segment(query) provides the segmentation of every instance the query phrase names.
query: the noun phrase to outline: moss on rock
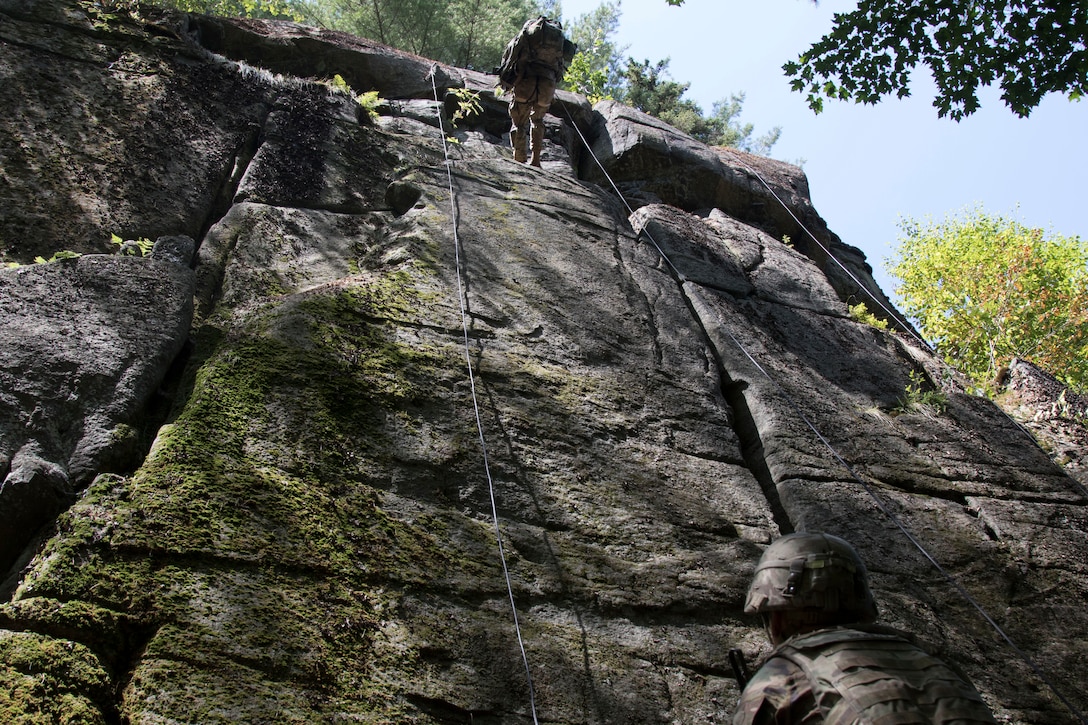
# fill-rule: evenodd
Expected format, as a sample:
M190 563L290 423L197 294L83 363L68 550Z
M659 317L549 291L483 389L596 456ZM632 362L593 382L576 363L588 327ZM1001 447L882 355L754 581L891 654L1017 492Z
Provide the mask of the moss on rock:
M89 725L109 722L107 716L111 699L112 680L96 656L86 647L78 643L31 632L0 631L0 721L13 724L56 723Z
M106 674L95 695L132 720L156 719L184 707L176 698L193 698L187 709L197 722L292 721L362 717L368 721L411 722L411 708L400 701L401 684L413 678L417 646L383 623L399 607L399 587L438 586L465 578L495 581L489 527L446 510L390 511L386 489L399 462L429 447L414 440L430 429L429 415L448 415L427 398L434 379L458 374L462 363L457 345L404 340L401 322L427 303L406 276L394 274L320 289L237 317L214 317L199 332L185 404L161 432L146 462L131 477L101 476L57 524L57 532L29 573L14 602L0 611L0 626L26 623L78 639L77 653L94 646L106 653L120 680L114 686ZM439 479L441 470L466 454L458 445L446 445L441 456L420 463L423 479ZM84 658L57 650L55 669L85 667ZM153 694L164 681L190 683L161 696ZM109 651L111 632L124 643Z

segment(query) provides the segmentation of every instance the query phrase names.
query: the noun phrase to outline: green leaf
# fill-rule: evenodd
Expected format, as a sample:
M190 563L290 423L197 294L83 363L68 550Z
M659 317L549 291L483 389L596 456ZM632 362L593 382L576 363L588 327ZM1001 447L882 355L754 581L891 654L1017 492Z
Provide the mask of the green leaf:
M782 66L796 91L798 79L820 96L843 99L853 96L872 103L892 94L902 98L909 94L910 71L925 65L938 83L934 104L939 116L959 120L979 109L978 88L999 82L1004 103L1018 116L1027 116L1049 92L1059 92L1076 99L1088 91L1088 63L1070 59L1082 59L1088 26L1082 14L1072 10L1081 4L1063 0L1026 0L1016 3L994 0L964 3L906 0L862 0L853 12L835 14L833 28L795 61ZM841 87L849 87L850 93L841 93Z

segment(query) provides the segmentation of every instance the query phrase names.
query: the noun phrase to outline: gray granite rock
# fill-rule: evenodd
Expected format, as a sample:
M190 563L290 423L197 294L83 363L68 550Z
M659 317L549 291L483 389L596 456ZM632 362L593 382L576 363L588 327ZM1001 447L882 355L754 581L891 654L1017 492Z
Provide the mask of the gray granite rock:
M110 722L486 722L619 723L728 722L738 695L726 652L737 646L753 665L768 650L759 624L741 612L747 583L764 545L785 531L823 529L851 539L869 564L884 621L909 629L972 677L1003 723L1076 723L1054 688L1085 710L1078 665L1086 656L1084 488L990 401L965 395L958 377L910 337L861 324L847 313L860 294L883 300L859 252L839 242L813 210L803 172L788 164L702 145L633 110L561 93L549 116L544 169L513 163L503 132L506 106L486 74L449 68L346 35L268 21L231 21L155 11L95 27L86 4L0 0L0 98L10 110L0 122L2 259L25 266L0 272L1 532L7 558L0 610L0 673L11 716ZM108 251L110 235L160 240L150 259L96 255L31 266L39 253ZM386 97L376 121L350 97L318 82L334 73ZM450 95L462 87L481 94L482 114L454 125ZM1038 673L1005 644L971 603L979 604L1038 667Z

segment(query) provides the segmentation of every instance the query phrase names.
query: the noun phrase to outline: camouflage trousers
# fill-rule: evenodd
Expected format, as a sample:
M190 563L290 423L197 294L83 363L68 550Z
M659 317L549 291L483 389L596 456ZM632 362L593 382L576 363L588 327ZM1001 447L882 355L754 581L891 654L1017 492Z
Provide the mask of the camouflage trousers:
M518 80L513 87L513 97L509 106L509 113L512 121L511 132L511 143L516 161L525 162L527 158L526 140L530 140L531 164L540 167L544 133L544 119L553 101L556 85L555 80L540 76L528 76Z

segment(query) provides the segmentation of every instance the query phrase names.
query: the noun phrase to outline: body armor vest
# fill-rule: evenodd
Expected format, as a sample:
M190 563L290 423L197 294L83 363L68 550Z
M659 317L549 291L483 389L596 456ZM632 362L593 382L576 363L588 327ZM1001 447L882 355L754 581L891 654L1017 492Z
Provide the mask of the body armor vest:
M849 629L833 629L795 637L780 646L772 656L785 658L803 670L810 682L815 700L827 725L909 725L995 723L991 713L975 689L945 663L927 653L897 634Z

